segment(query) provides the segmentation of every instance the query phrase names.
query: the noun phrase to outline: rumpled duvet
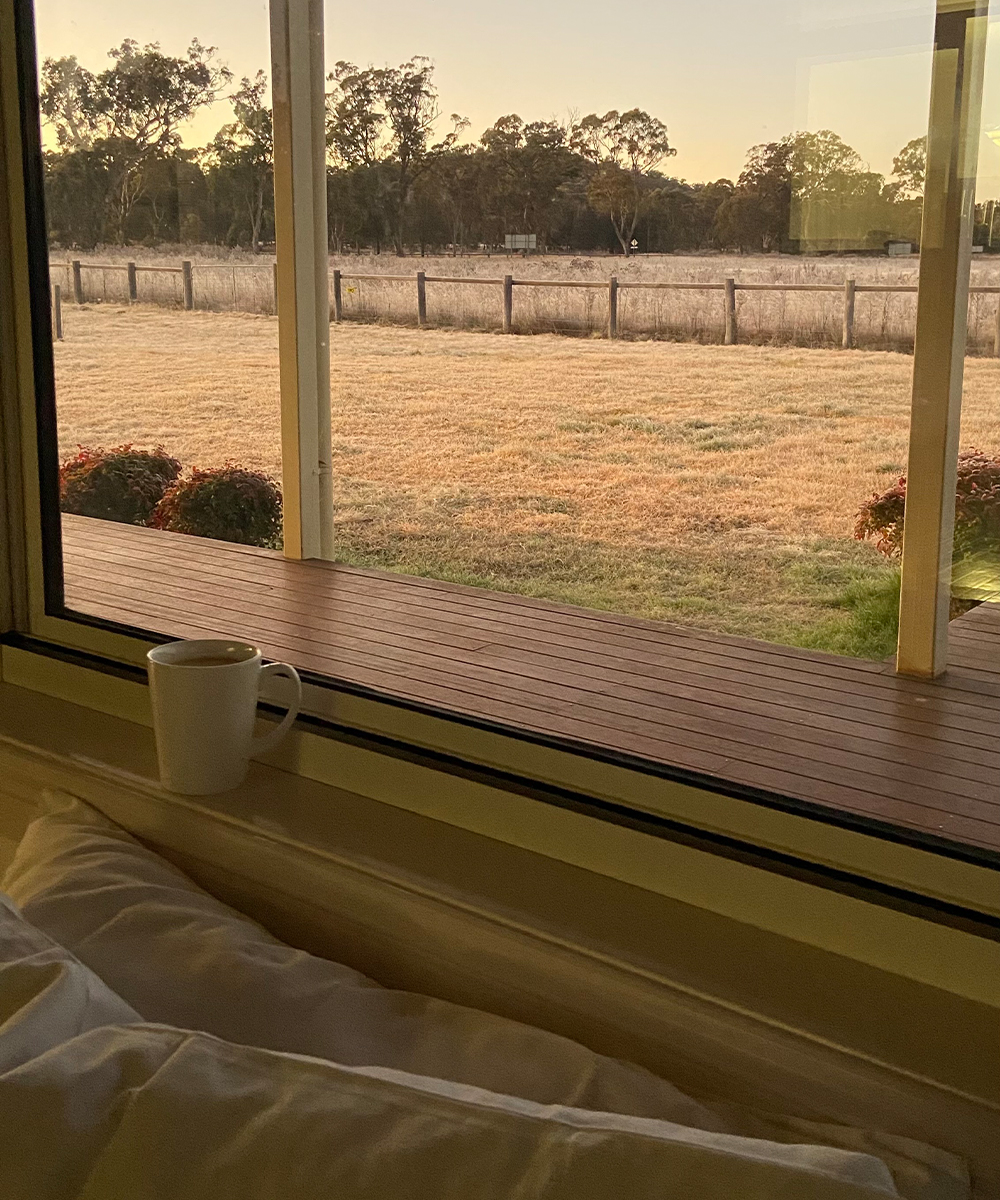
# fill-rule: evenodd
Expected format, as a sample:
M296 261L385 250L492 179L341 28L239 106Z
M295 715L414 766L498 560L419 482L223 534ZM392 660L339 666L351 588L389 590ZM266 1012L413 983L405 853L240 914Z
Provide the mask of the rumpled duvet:
M871 1150L879 1141L857 1131L830 1130L832 1145L814 1145L819 1127L793 1121L705 1112L704 1127L693 1127L702 1107L662 1082L666 1119L596 1111L505 1094L472 1083L414 1073L393 1065L347 1064L240 1043L200 1031L153 1023L59 942L32 926L10 903L0 906L0 1195L6 1200L193 1200L334 1198L342 1200L601 1200L612 1197L667 1200L838 1200L903 1196L917 1200L956 1200L968 1194L961 1168L948 1169L949 1156L927 1151L933 1170L894 1172ZM886 1157L919 1162L921 1147L887 1138ZM93 825L86 810L75 808L60 817ZM487 1029L497 1018L467 1010L469 1022L478 1017Z

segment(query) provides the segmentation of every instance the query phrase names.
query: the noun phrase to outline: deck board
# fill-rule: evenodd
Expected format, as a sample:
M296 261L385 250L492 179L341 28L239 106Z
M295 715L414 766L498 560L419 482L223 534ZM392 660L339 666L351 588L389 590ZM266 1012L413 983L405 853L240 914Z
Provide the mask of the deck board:
M66 603L70 609L176 636L238 636L257 642L267 655L373 690L589 748L710 775L776 796L847 811L898 827L1000 854L1000 605L984 605L952 624L951 668L941 682L900 680L885 663L855 660L423 579L324 563L293 563L274 552L68 516L63 521Z

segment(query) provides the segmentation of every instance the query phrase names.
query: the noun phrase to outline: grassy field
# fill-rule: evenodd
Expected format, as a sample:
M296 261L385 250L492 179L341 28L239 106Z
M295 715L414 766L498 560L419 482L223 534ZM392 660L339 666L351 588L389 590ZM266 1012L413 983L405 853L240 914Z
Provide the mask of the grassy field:
M569 339L545 335L523 338L349 324L331 329L335 488L340 558L356 562L764 638L863 653L881 652L857 633L857 614L891 586L891 573L878 554L851 539L855 510L872 490L885 487L905 468L911 359L895 353ZM230 458L277 474L280 470L276 320L272 317L102 305L66 309L66 341L55 346L61 447L68 455L78 444L161 443L189 465L213 465ZM962 446L1000 447L1000 360L969 359Z
M628 282L721 282L728 276L743 284L822 284L841 288L848 277L863 286L916 284L918 258L703 255L649 255L627 259L605 256L500 256L400 258L388 254L331 258L329 267L343 271L343 308L345 321L411 326L416 324L416 270L435 276L497 280L509 272L516 279L606 283L613 273L619 280L619 330L622 337L718 343L723 337L724 305L721 291L628 289ZM182 258L193 262L193 295L196 309L274 314L272 258L235 251L229 257L217 247L177 247L175 253L129 248L98 248L81 261L110 264L110 269L86 267L81 274L86 299L101 303L128 302L126 263L178 268ZM739 339L752 344L834 348L841 344L844 299L840 292L738 291L736 296ZM513 327L521 333L603 334L608 322L607 288L514 288ZM911 351L915 311L914 294L861 292L856 295L855 344L860 348ZM496 284L427 284L428 323L439 328L497 330L501 322L501 288ZM998 301L996 295L972 294L969 311L969 350L976 354L992 354ZM179 307L183 300L180 274L140 271L137 278L139 302ZM996 285L996 259L977 256L971 275L972 285ZM52 277L68 299L73 289L63 252L53 255ZM406 275L405 282L381 277ZM359 281L351 275L378 276Z

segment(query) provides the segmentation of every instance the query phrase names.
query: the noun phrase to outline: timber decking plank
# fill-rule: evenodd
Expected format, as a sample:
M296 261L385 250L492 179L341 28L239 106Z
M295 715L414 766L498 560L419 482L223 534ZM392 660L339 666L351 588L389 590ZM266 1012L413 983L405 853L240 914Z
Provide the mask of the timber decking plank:
M500 593L416 576L408 576L315 560L307 563L312 572L332 572L344 578L338 581L338 588L351 577L361 582L367 594L393 595L404 589L426 593L430 604L446 605L451 612L457 604L475 609L502 607L505 613L514 614L526 609L531 619L582 625L623 627L626 636L660 645L667 629L680 639L694 643L710 642L715 648L730 648L735 653L772 658L802 658L811 668L829 662L837 675L846 671L879 674L885 671L885 665L863 660L845 660L836 656L777 644L768 644L731 635L716 635L688 627L624 616L599 610L580 609L515 594ZM161 553L176 549L188 560L201 557L214 562L252 550L263 557L250 570L257 572L273 569L281 579L290 570L297 570L302 564L285 560L279 552L216 542L209 539L188 539L181 535L156 531L158 537L172 540L163 543ZM119 547L125 539L148 535L148 530L130 526L119 526L125 535L107 534L102 538ZM88 545L99 545L103 535L88 532ZM200 542L197 548L182 548L183 541Z
M615 655L605 654L586 641L546 633L532 637L522 626L509 627L500 622L468 621L463 615L448 621L439 609L429 619L423 609L410 610L384 601L364 602L356 591L347 599L338 593L330 623L339 625L356 613L367 624L381 605L380 617L406 615L409 619L396 621L401 636L410 636L416 626L432 641L443 639L466 651L477 645L498 651L497 643L484 635L487 628L504 638L499 649L518 648L570 662L578 674L585 675L588 664L603 671L620 668L623 656L631 663L627 674L651 690L675 691L679 671L695 685L717 693L719 689L719 664L691 656L686 648L676 654L671 643L672 659L644 654L639 662L614 646ZM936 737L939 725L948 725L948 737L988 750L998 747L993 722L979 720L984 713L967 703L944 700L932 703L917 698L902 718L898 698L879 695L873 699L870 693L853 695L850 708L842 697L835 707L838 715L859 719L904 719L925 727L920 731ZM810 704L820 713L833 711L831 689L816 689L771 676L767 695L768 703L798 711L801 705ZM161 592L170 588L162 582L162 569L129 561L127 553L112 561L104 551L105 577L139 582L143 576ZM254 594L254 611L284 612L288 598L272 588ZM309 613L315 622L315 601L324 595L292 588L295 601L289 611ZM743 663L742 669L731 668L726 675L727 692L735 684L760 681L761 672L750 672ZM192 573L177 587L178 595L188 596L192 580L225 582L225 575L208 577ZM96 557L88 554L87 566L80 566L85 583ZM74 559L67 556L67 579L74 579ZM479 641L463 638L463 633L479 631ZM389 631L395 622L386 618L384 628ZM524 638L510 635L513 627Z
M835 745L802 742L775 722L760 720L753 725L718 718L705 705L673 706L667 712L655 706L656 698L635 690L634 698L623 694L624 690L609 686L601 693L584 692L570 679L564 679L529 665L517 674L497 669L481 660L444 662L422 650L418 639L407 639L410 645L394 645L389 655L378 653L441 685L451 675L463 681L464 689L483 696L529 692L536 706L554 713L568 711L581 720L617 733L627 731L648 738L651 754L657 745L688 745L706 752L715 747L735 759L789 769L799 774L860 787L872 776L878 777L883 794L924 807L954 811L983 820L1000 819L1000 808L991 803L994 772L956 774L896 761L883 752L868 758ZM368 638L338 635L324 646L337 652L336 662L347 650L363 655L386 648L369 634ZM310 666L317 638L281 631L275 644L294 649L302 666ZM144 603L141 610L157 620L171 619L171 609ZM244 625L257 640L269 636L272 624ZM94 603L113 603L116 596L88 589L87 595ZM225 631L229 622L213 622L214 627Z
M605 644L615 655L636 663L662 664L662 644L669 637L671 659L686 658L693 667L703 664L717 676L719 668L748 670L771 680L776 692L795 691L799 684L838 693L837 704L849 703L867 711L873 702L887 701L894 712L902 705L912 706L908 715L916 720L925 717L936 724L945 713L954 711L960 725L993 736L992 709L1000 713L1000 681L984 675L985 682L953 677L947 687L888 676L885 687L872 694L876 676L856 677L854 661L822 656L821 668L831 663L841 675L803 671L801 661L792 666L764 646L765 656L749 662L743 654L734 659L724 637L692 639L668 626L663 627L659 655L607 637L585 624L592 614L583 612L577 628L578 640L566 633L566 628L509 615L504 602L519 598L491 595L490 618L520 629L525 635L540 640L554 638L574 652ZM332 564L308 564L309 579L303 576L301 563L281 563L285 570L275 591L288 590L330 598L330 591L314 591L316 568ZM393 577L393 592L376 592L392 606L402 611L398 598L415 594L409 585L421 580ZM461 607L436 606L436 611L452 624L462 622ZM344 601L343 577L336 581L336 604ZM353 594L363 594L363 576L352 570L362 580L361 592L352 581ZM217 578L233 583L222 567ZM876 666L879 674L884 671L880 664L865 664ZM482 609L473 618L482 621Z
M721 636L708 640L704 634L698 634L697 639L689 637L690 631L681 631L665 625L660 632L661 643L669 635L672 651L674 643L697 642L699 650L716 649L720 646L725 650L734 639ZM922 684L920 682L907 680L901 681L890 678L888 682L891 694L897 699L918 696L925 699L939 699L943 694L939 686ZM274 564L275 560L286 573L283 579L288 580L287 572L291 570L298 573L294 585L296 589L310 587L311 579L302 575L302 564L284 562L279 556L273 556L264 561ZM851 660L838 660L830 656L817 656L825 661L819 665L825 666L827 660L844 676L851 679L858 664ZM427 582L422 580L402 577L390 577L397 594L408 593L412 594L411 584L417 585ZM499 611L503 614L508 600L511 608L519 608L518 601L522 598L488 595L494 608L499 600ZM755 647L758 653L763 652L767 657L757 662L758 667L780 656L776 653L787 648L770 647L759 644ZM158 547L160 554L169 548L173 549L177 542L190 541L194 539L182 539L180 535L156 534L158 538L173 539L174 546L162 543ZM579 624L584 630L587 638L593 640L593 630L584 626L595 615L587 611L581 611ZM333 564L309 563L309 576L314 577L319 568L324 567L338 571L342 569ZM127 531L126 536L149 536L149 531L118 526ZM980 695L974 708L981 710L984 704L988 707L992 707L991 701L985 699ZM219 543L210 543L205 547L203 538L198 540L203 543L198 549L203 553L207 549L213 552ZM870 685L874 681L870 677L862 682L866 685L865 694L869 699L871 695ZM627 647L615 643L615 653L629 653ZM225 547L225 551L233 550L244 551L244 547ZM357 576L362 574L353 569L349 569L349 573ZM877 664L862 664L866 666L876 666L880 672L883 668ZM262 551L259 553L271 555L271 552ZM796 671L795 678L803 673ZM810 678L809 674L805 674L802 678ZM785 675L790 674L785 667ZM796 652L801 656L805 652ZM810 665L806 656L806 665ZM227 578L223 572L222 578ZM595 614L599 617L604 614Z
M537 640L552 638L575 651L584 647L607 646L617 655L637 664L661 664L664 660L664 647L669 644L669 658L681 657L698 664L707 663L716 676L718 667L750 670L773 679L777 690L794 689L798 683L856 697L854 702L867 709L873 699L890 699L895 709L902 703L915 705L913 715L958 706L963 723L990 715L982 710L995 708L1000 714L1000 683L995 698L978 687L974 698L937 685L888 677L887 686L873 693L874 677L855 677L853 660L831 660L841 671L841 677L812 674L798 663L792 669L775 654L746 662L744 654L732 659L723 643L723 652L717 655L714 641L701 637L696 643L664 625L657 654L645 648L636 651L632 644L597 634L584 621L590 614L585 612L574 639L564 626L549 626L543 620L531 621L506 613L503 602L507 598L499 595L487 612L505 628L517 629ZM305 576L300 563L287 563L279 587L271 588L272 594L290 591L342 603L345 592L338 578L335 594L315 584L315 564L309 563ZM395 578L396 593L385 602L400 610L408 606L397 598L411 594L409 577ZM459 605L450 609L440 605L432 609L454 625L466 619ZM212 576L230 586L241 580L228 577L224 565ZM175 549L173 560L186 576L195 577L201 572L189 571ZM472 619L480 623L484 619L480 610ZM352 584L352 595L362 595L356 584ZM248 579L243 586L253 586Z
M67 604L84 612L178 636L243 635L261 644L266 653L345 681L436 708L603 750L659 762L830 808L1000 851L1000 660L1000 606L984 606L953 624L954 668L942 682L900 680L883 663L868 663L540 601L335 564L290 562L275 552L67 516L64 520Z
M964 712L959 714L961 715L963 721L969 718L970 714L969 712ZM985 733L992 733L992 726L988 726L982 731ZM783 684L779 679L776 685L778 689L782 688ZM402 581L403 587L410 581ZM301 564L288 564L291 565L299 565L299 569ZM869 703L870 701L870 693L869 695ZM975 709L971 711L975 713ZM900 697L896 696L897 700ZM936 722L936 715L935 720Z
M644 713L657 712L661 718L680 719L675 714L710 716L722 734L733 725L759 730L767 736L778 733L789 743L798 740L817 745L822 758L831 733L837 733L837 750L875 756L870 770L900 778L885 755L900 735L881 730L875 735L859 722L840 721L828 713L817 729L801 720L790 720L791 707L774 705L744 697L737 698L703 687L686 687L679 676L660 681L621 670L611 659L599 665L576 662L572 671L565 670L565 661L536 653L530 643L521 648L449 636L447 630L435 630L436 638L413 637L413 627L403 630L360 611L356 620L345 620L342 608L336 621L314 613L309 620L297 612L295 621L270 615L269 628L335 646L350 634L379 646L382 653L390 655L393 644L409 645L458 662L489 665L528 678L553 681L598 696L603 704L609 696L630 702ZM992 742L991 751L964 747L965 777L990 791L1000 769L1000 742ZM926 753L911 733L905 743L914 750L906 765L924 772L942 769L937 753ZM240 611L215 602L205 610L219 628L229 628ZM114 599L105 588L96 589L93 582L83 577L73 585L97 603ZM184 599L183 585L158 582L156 597ZM129 578L121 567L112 573L101 572L101 583L127 582ZM953 775L936 782L947 792L957 781ZM255 607L255 613L265 615L282 612L266 605ZM983 788L968 791L959 785L958 794L980 795ZM924 775L914 776L912 782L918 785L928 781ZM170 608L155 610L158 617L170 616Z
M923 737L928 726L908 721L905 728L873 729L858 721L841 718L825 710L815 714L789 705L770 703L766 689L735 689L729 679L727 693L707 687L705 678L675 672L661 680L651 675L625 672L617 661L607 656L588 656L587 660L573 662L574 670L564 676L576 687L603 695L609 689L646 707L655 706L662 713L703 711L719 721L783 732L788 737L823 746L836 733L839 747L860 754L882 757L898 736ZM927 752L914 750L909 765L927 770L939 770L950 752L967 765L967 777L991 785L1000 770L1000 741L983 737L983 746L963 745L954 749L947 741ZM566 660L538 653L530 642L514 640L505 645L454 638L442 622L428 622L421 630L435 635L427 641L441 657L457 657L456 649L475 654L485 650L491 660L510 657L515 670L523 651L544 662L554 679L559 677L549 664L565 665ZM404 631L359 607L351 620L345 620L344 608L338 608L336 621L313 615L311 623L281 621L282 626L297 628L314 637L333 638L343 629L360 629L385 645L392 636L412 640L412 625ZM230 628L239 611L223 603L212 608L218 622ZM169 585L157 580L158 595L184 598L184 583ZM120 569L101 573L102 583L128 582L129 576ZM86 576L72 585L91 595ZM260 613L282 612L265 604L256 607Z
M360 587L366 595L393 598L405 591L425 594L424 604L450 613L462 608L474 613L496 610L505 619L553 629L586 628L589 639L605 637L620 645L649 643L655 648L661 646L665 629L676 635L677 640L702 649L706 643L715 651L758 661L796 657L803 659L811 671L827 661L834 666L833 675L838 679L858 672L879 674L885 670L882 664L840 659L820 653L814 655L796 648L748 642L722 634L708 639L700 631L667 625L649 628L635 620L621 633L606 634L602 627L623 623L604 619L610 615L593 610L563 610L553 604L551 613L542 601L528 606L524 597L452 585L427 586L435 582L416 576L391 576L375 571L369 576L359 569L336 564L312 561L308 565L313 576L327 570L340 576L334 585L339 592L346 586ZM302 563L288 562L272 551L273 556L245 569L244 579L272 578L279 587L287 582L289 572L300 572ZM196 539L203 544L195 553L174 543L162 546L160 556L173 554L180 564L200 558L218 564L227 551L217 552L204 546L208 539ZM328 596L330 590L314 579L295 579L295 589L317 589ZM222 578L241 578L227 563L216 570ZM129 531L126 537L149 532L125 526ZM183 535L159 533L159 537L177 539Z

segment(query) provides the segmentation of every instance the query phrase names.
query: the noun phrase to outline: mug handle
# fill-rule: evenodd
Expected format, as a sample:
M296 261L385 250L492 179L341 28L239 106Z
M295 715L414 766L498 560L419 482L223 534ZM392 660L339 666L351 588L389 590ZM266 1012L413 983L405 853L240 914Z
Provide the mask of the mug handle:
M269 733L253 738L251 745L251 757L267 752L275 748L284 738L299 713L302 700L302 687L300 678L295 668L288 664L279 662L265 665L261 668L260 677L269 676L283 676L292 680L295 686L295 698L279 725Z

